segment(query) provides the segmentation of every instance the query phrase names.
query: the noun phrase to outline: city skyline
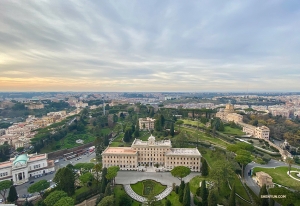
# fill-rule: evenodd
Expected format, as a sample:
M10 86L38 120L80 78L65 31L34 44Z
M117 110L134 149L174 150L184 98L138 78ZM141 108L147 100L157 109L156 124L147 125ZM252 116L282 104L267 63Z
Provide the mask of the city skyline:
M275 92L300 91L299 51L300 45L300 1L273 1L269 2L253 1L201 1L197 2L189 1L113 1L107 2L79 1L16 1L2 0L0 6L0 91L81 91L130 92L233 92Z

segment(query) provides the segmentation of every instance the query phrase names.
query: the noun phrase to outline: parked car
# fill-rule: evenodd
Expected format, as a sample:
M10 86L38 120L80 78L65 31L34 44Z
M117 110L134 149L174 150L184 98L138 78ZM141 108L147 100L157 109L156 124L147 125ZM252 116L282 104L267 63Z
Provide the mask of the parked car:
M26 198L26 194L24 194L23 193L22 198Z
M33 181L32 181L28 184L33 184L35 182Z
M28 197L32 197L33 195L32 194L28 194Z
M0 199L0 203L4 202L3 201L3 199Z

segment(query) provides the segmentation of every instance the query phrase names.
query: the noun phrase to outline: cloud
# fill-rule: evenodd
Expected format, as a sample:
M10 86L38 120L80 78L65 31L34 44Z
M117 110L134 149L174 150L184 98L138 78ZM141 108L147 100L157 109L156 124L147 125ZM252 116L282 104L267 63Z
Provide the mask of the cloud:
M232 91L296 91L300 89L299 80L300 61L299 57L300 39L300 5L298 1L273 1L269 2L253 1L147 1L83 1L79 0L69 1L50 0L34 1L17 1L1 0L0 8L0 91L71 91Z

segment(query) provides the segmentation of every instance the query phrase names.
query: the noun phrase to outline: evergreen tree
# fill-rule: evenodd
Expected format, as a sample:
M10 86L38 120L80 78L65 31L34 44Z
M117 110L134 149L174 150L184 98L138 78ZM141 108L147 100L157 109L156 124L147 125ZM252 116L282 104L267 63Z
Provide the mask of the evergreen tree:
M190 206L191 202L190 201L191 197L190 196L190 190L189 183L186 183L184 191L183 202L183 206Z
M231 192L229 199L229 206L236 206L235 193L235 184L233 184Z
M168 198L165 202L165 206L171 206L172 205L170 200Z
M137 121L135 130L134 135L134 137L139 137L140 136L139 131L140 130L139 126L139 122Z
M261 195L268 195L268 193L265 183L260 190L259 197L261 197ZM268 199L269 198L261 198L260 201L261 199L260 203L261 201L261 206L269 206Z
M203 206L207 206L208 204L208 195L209 195L208 191L206 187L206 182L204 179L201 183L200 194L201 199L202 197L202 204Z
M165 125L165 119L163 115L160 115L160 121L161 127L162 129Z
M152 118L154 115L154 108L152 108L154 107L150 108L149 116Z
M217 190L210 190L208 197L208 205L211 206L217 206L218 200Z
M181 183L179 189L178 196L179 194L179 201L182 202L183 202L184 190L185 186L184 181L181 181Z
M203 158L202 160L202 164L201 171L202 176L207 176L209 174L207 161Z
M110 196L112 193L111 189L110 182L108 182L106 187L104 195L106 196Z
M101 186L100 190L102 190L99 192L104 193L106 188L107 182L107 180L105 176L107 175L107 168L103 168L102 171Z
M173 138L175 133L174 130L174 123L171 123L170 134Z
M10 188L9 193L7 199L7 201L11 202L15 202L18 198L17 193L15 188L16 187L12 185Z
M107 146L109 145L109 142L108 135L104 135L104 145Z

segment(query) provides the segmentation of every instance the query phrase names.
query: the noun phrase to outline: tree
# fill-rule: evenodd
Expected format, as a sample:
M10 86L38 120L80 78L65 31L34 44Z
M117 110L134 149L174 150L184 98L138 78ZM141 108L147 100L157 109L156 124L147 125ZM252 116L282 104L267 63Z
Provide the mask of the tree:
M114 197L112 194L111 196L107 196L102 199L98 204L97 206L110 206L114 205Z
M241 170L242 174L242 177L244 177L244 166L251 162L252 160L250 154L249 156L247 155L240 155L238 154L235 158L236 161L240 163L242 167L242 172Z
M113 186L115 183L115 177L117 176L117 172L120 170L119 166L112 166L107 169L107 173L105 177L109 180L112 180Z
M260 190L259 196L258 197L262 199L260 199L261 201L261 206L269 206L268 202L268 198L261 198L262 195L268 195L268 193L265 183Z
M107 168L103 168L102 171L101 186L101 193L104 193L105 191L105 190L107 183L106 174L107 176Z
M68 193L64 193L66 192L59 190L55 190L57 191L52 192L45 198L44 202L46 205L47 206L52 206L56 204L54 203L57 203L61 198L69 196L66 194Z
M49 182L46 180L41 180L33 184L27 189L29 193L33 193L38 192L41 196L41 192L46 189L50 187L50 182Z
M176 166L178 167L174 167L171 171L172 176L176 177L182 181L182 177L183 178L190 174L191 172L190 168L183 166Z
M212 189L214 190L210 190L208 197L208 205L211 206L217 206L218 201L218 197L217 193L218 194L216 190Z
M215 180L216 185L218 189L218 192L220 192L220 187L226 183L228 179L232 179L234 176L234 171L233 171L231 163L218 160L215 164L216 166L213 171L212 169L210 172L210 177L214 180Z
M191 201L190 203L191 198L190 195L190 190L189 183L186 183L184 191L183 202L183 206L190 206Z
M93 163L77 163L74 167L74 168L85 172L89 172L94 168L95 164Z
M17 192L15 188L16 187L12 185L10 188L9 193L7 199L9 202L14 202L18 199Z
M201 172L202 176L207 176L209 174L208 170L208 166L207 162L203 157L202 162Z
M79 177L79 179L83 185L86 184L94 179L93 173L92 175L90 172L88 172L84 174Z
M233 184L231 192L229 199L229 206L236 206L236 202L235 197L236 193L235 195L235 184Z
M57 202L53 205L55 206L74 206L74 199L70 197L64 197L62 198Z
M4 202L6 201L6 195L7 189L9 189L12 185L12 181L8 180L3 180L5 181L1 181L0 184L0 193L3 198Z
M22 152L24 149L24 147L19 147L15 150L18 152Z
M73 172L69 169L65 167L60 169L56 172L54 179L52 180L57 184L57 188L62 190L68 194L70 196L74 194L75 192L75 184L74 186L75 181L75 177Z
M171 206L172 205L170 200L168 199L166 199L165 204L165 206Z
M132 137L131 135L132 135L131 129L130 128L126 129L126 130L124 134L124 137L123 138L124 142L130 142L130 141Z
M201 183L200 194L201 199L202 197L202 206L207 206L208 204L208 197L209 193L207 188L206 187L206 182L204 179Z
M126 194L122 194L119 199L119 206L131 206L132 202L131 203L131 198Z
M102 157L101 155L105 147L103 138L102 138L98 136L94 142L95 148L95 152L97 161L100 162L101 162Z
M110 183L108 183L106 187L104 195L107 196L113 195L112 194Z
M160 205L158 201L157 200L157 199L152 191L148 196L146 200L145 205L150 206L156 206Z
M170 134L173 138L175 134L174 127L174 123L171 123Z
M290 175L291 165L294 164L294 159L289 157L287 159L286 157L286 162L289 166L289 173Z
M180 203L181 202L183 202L184 191L185 185L184 181L181 181L181 185L180 183L178 194Z
M100 180L100 173L102 169L102 163L98 163L94 165L94 168L93 168L96 174L96 181L97 187L98 187Z
M184 122L182 120L178 120L174 123L179 126L179 130L180 132L180 127Z
M139 131L140 130L139 126L139 122L137 120L136 127L134 133L134 137L139 137L140 136Z

